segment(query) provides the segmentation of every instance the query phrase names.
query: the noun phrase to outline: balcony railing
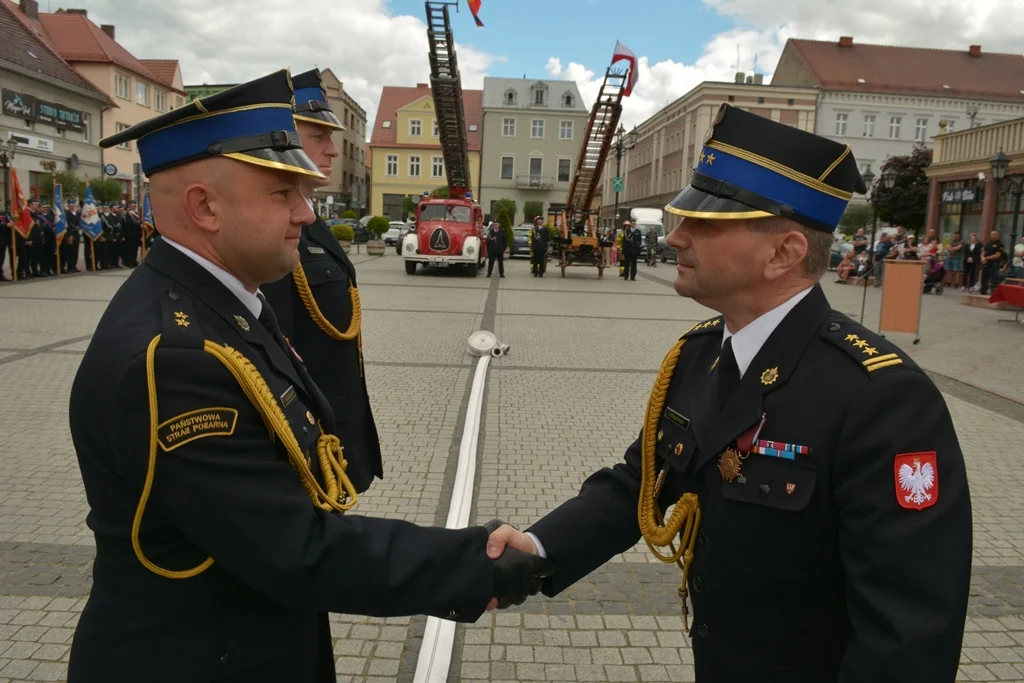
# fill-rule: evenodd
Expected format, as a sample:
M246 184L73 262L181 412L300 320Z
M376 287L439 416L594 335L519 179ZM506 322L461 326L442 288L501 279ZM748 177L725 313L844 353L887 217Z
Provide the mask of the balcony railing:
M550 190L555 182L552 177L536 175L517 176L516 184L519 189Z
M933 162L935 166L967 161L986 160L1001 151L1010 156L1024 153L1024 118L1013 120L947 134L936 136Z

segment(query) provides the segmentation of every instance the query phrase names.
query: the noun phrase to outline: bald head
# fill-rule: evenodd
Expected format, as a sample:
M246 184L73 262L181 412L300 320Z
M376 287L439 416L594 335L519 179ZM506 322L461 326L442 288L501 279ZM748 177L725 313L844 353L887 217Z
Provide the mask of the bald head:
M150 194L154 218L162 234L231 272L253 291L260 285L278 280L292 270L298 261L297 247L302 225L311 222L314 217L300 191L301 176L226 158L211 158L162 171L151 177Z

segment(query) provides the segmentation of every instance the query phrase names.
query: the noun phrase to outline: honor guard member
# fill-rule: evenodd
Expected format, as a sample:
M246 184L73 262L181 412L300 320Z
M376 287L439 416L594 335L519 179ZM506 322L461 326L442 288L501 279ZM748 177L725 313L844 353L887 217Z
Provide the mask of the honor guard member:
M355 268L326 223L318 215L313 222L303 227L299 247L299 262L288 276L262 289L280 319L285 335L292 343L333 409L348 468L348 475L359 493L366 491L375 477L383 478L381 450L367 389L361 344L361 308ZM332 110L318 69L292 77L295 92L294 125L302 139L303 149L317 166L324 179L308 178L304 184L308 197L313 188L329 184L334 160L339 153L331 138L332 134L345 129Z
M335 671L328 611L385 617L420 613L472 623L489 607L517 604L538 590L550 562L515 551L490 560L486 545L495 525L460 529L424 528L402 521L363 517L349 511L357 499L337 437L330 406L281 332L276 315L257 288L294 269L302 226L314 218L300 190L300 178L320 176L294 129L291 83L284 70L183 106L100 141L105 148L136 139L144 173L149 177L153 210L164 236L118 290L100 321L74 381L70 401L70 426L90 508L87 521L97 542L92 591L76 629L70 656L69 682L130 681L334 682Z
M67 200L65 204L66 228L65 234L60 246L61 263L63 272L68 273L78 272L78 261L81 244L80 214L76 200Z
M701 151L689 184L665 209L682 219L667 240L678 256L676 292L723 314L690 328L666 355L650 396L639 438L626 450L625 461L589 476L577 497L557 508L524 534L504 526L494 537L554 559L559 573L544 583L544 594L556 595L642 538L659 560L682 566L683 619L688 624L687 596L693 607L692 643L697 683L776 681L791 683L893 683L914 680L951 683L956 679L970 585L972 545L972 513L963 456L944 398L926 374L895 345L831 308L818 282L829 263L832 233L853 193L866 191L850 147L724 104Z
M543 277L546 269L546 258L549 236L547 228L543 223L543 219L539 216L534 216L534 226L531 233L530 245L531 249L531 271L534 277Z

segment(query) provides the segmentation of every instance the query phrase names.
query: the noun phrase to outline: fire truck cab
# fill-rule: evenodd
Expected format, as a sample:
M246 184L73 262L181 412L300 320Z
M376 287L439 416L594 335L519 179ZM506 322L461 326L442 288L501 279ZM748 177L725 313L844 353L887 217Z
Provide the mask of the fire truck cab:
M466 199L432 199L425 193L417 205L415 217L415 231L406 235L403 241L402 252L407 274L415 274L417 264L434 267L464 266L473 277L484 264L486 253L482 208L467 194Z

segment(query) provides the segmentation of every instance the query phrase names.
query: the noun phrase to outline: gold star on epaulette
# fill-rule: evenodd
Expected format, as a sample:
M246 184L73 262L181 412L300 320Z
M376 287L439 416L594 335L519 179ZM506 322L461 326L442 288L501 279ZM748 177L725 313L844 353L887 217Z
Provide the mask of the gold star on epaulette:
M867 354L868 356L872 356L878 353L877 349L873 347L868 347L863 349L863 353Z
M859 338L860 337L856 334L848 334L845 339L848 341L852 342L858 340Z
M713 161L716 159L713 152L707 156L707 161L708 165L713 165Z
M190 325L190 322L187 314L181 311L179 311L174 313L176 323L180 326L187 327Z
M869 346L869 344L866 340L862 339L861 339L856 342L853 345L858 348L862 349L868 346Z
M702 151L699 156L700 163L704 163L706 161L707 155Z

